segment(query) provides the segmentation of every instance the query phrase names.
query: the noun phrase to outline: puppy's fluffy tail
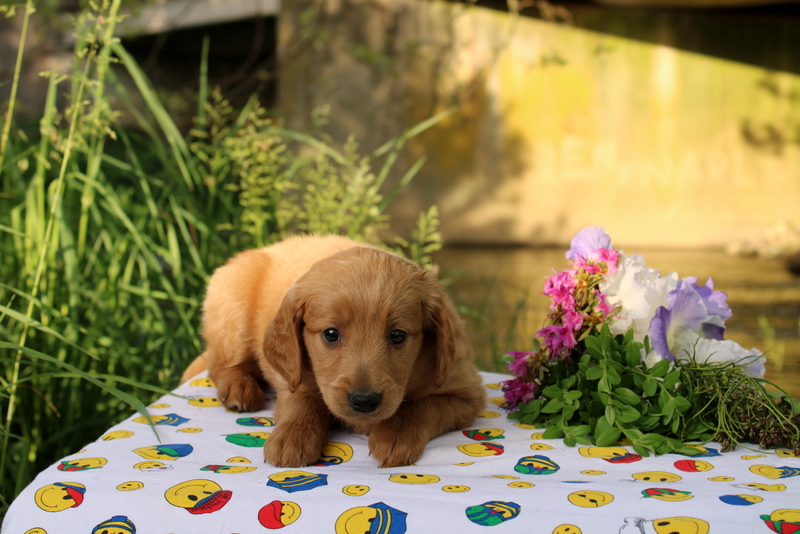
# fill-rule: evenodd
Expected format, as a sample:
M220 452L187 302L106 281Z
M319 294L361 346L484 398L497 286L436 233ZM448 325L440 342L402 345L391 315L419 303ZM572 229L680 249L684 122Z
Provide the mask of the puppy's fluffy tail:
M187 367L182 376L180 382L182 384L201 372L207 369L205 354L201 354Z

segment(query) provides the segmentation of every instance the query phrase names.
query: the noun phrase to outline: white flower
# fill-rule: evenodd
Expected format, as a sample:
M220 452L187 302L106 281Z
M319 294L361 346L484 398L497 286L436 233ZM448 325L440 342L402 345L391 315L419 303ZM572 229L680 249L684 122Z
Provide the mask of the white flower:
M642 342L647 334L650 322L659 306L668 306L668 294L678 285L678 275L674 272L664 276L657 270L646 267L642 256L637 254L627 256L621 253L618 268L614 274L608 276L599 289L606 295L608 303L612 306L622 306L617 318L611 322L610 329L613 334L624 334L629 328L633 328L635 341Z
M734 363L742 367L743 371L751 377L760 378L764 376L766 359L761 352L756 349L746 350L737 343L731 340L724 340L706 339L696 335L696 339L682 348L677 356L678 360L685 360L693 356L695 361L699 363Z

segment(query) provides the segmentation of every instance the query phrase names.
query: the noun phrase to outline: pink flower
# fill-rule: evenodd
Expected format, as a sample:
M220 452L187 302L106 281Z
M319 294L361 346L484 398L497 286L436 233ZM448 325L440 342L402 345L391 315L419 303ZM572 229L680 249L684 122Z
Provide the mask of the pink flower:
M536 334L537 337L541 337L543 341L543 345L549 349L551 358L565 357L577 343L573 331L570 327L562 325L551 325L542 328Z
M614 311L613 307L607 301L606 295L598 290L595 290L595 294L598 300L595 310L599 312L602 316L604 318L614 315Z
M500 382L504 392L504 397L508 405L508 409L511 410L515 409L517 405L521 403L524 404L534 399L536 386L535 384L516 379Z
M563 325L569 328L574 331L580 330L584 323L585 315L577 310L569 309L564 314L562 318Z
M519 378L526 378L528 374L528 366L529 358L536 354L533 352L526 352L512 351L507 353L508 354L514 356L514 360L508 364L508 368L513 374Z
M606 263L607 267L607 274L612 275L616 272L619 259L620 255L616 250L612 249L599 249L594 252L598 254L597 261Z
M575 304L573 291L576 286L576 282L573 276L574 272L570 270L565 270L548 278L544 287L544 294L551 298L550 309L556 309L559 305L563 308L569 309L574 308Z

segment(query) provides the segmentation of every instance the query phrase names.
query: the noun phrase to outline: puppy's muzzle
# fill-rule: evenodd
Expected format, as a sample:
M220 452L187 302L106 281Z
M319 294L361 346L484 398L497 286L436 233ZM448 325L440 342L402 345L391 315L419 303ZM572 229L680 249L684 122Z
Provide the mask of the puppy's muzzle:
M382 397L381 393L373 391L355 391L349 395L349 403L351 408L355 411L361 413L372 413L379 407Z

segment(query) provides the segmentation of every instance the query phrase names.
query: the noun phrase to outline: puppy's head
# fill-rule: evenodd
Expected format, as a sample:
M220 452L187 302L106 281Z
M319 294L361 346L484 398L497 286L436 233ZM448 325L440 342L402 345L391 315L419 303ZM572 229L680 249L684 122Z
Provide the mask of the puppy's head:
M357 247L339 253L315 264L287 293L265 336L264 353L269 363L286 381L291 391L310 380L306 372L310 370L327 406L336 417L350 423L377 421L392 416L410 389L442 387L456 356L456 336L455 313L434 272L424 270L412 262L378 249Z

